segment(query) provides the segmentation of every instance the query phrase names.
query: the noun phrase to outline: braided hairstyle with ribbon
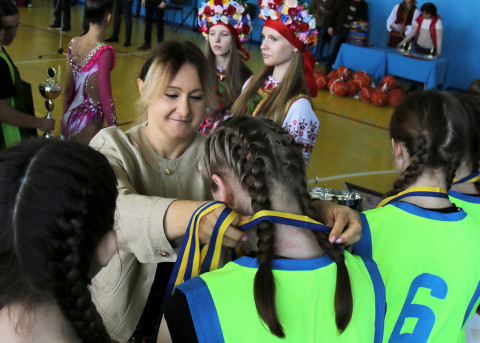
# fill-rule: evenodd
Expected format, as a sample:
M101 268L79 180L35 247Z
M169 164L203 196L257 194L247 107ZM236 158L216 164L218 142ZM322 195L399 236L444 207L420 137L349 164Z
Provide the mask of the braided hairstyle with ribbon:
M68 141L52 140L32 140L10 147L0 155L0 308L19 305L29 312L42 305L56 303L65 318L69 321L82 342L112 342L92 300L88 287L98 266L94 256L97 246L106 233L113 229L115 205L117 195L116 178L106 158L100 153L85 145Z
M301 145L295 142L294 138L273 121L260 117L236 116L225 121L207 138L203 163L205 179L212 183L212 175L216 174L223 178L230 176L236 178L251 197L251 208L253 212L271 209L270 190L273 184L280 184L298 199L303 214L313 218L316 217L307 188L306 174ZM278 317L275 299L275 281L271 266L275 247L274 224L268 221L263 221L257 226L258 250L257 258L259 266L254 283L254 297L258 314L273 334L279 337L285 337L284 331ZM351 319L353 303L349 276L342 251L330 243L325 233L315 233L318 241L323 250L334 260L337 266L337 275L335 297L336 324L339 331L343 332Z
M435 169L440 168L444 170L447 178L447 190L451 185L456 171L465 153L467 144L465 134L468 130L468 122L467 115L460 102L451 94L433 90L412 92L406 96L393 113L390 124L390 136L394 141L404 143L411 160L405 170L398 175L391 190L385 196L393 196L403 191L416 181L426 168Z

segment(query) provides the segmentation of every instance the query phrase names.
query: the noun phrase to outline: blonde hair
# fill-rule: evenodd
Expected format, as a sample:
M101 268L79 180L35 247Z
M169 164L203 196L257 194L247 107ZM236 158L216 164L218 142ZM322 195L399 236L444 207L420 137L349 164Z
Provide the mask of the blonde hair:
M147 59L142 67L139 78L143 81L143 88L142 93L137 102L140 121L145 120L147 115L147 109L150 103L164 92L184 64L190 64L196 68L206 99L207 107L213 109L217 109L217 102L215 96L215 88L214 73L200 49L192 43L187 41L164 41L155 48Z
M285 117L285 107L288 101L295 96L302 93L309 96L309 91L305 79L303 65L303 58L301 53L298 51L294 53L292 60L282 81L278 87L272 91L271 95L267 100L262 108L262 112L256 115L270 119L281 125ZM253 76L250 82L233 105L231 111L235 115L241 115L246 113L246 105L257 93L258 89L262 87L268 76L273 73L274 67L265 66L261 72Z

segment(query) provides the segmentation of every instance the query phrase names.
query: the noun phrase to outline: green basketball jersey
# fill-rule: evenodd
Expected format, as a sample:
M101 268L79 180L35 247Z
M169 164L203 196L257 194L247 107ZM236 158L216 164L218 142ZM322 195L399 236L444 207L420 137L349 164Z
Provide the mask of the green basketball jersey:
M281 339L271 333L266 325L257 314L253 291L254 279L258 266L256 258L242 257L218 270L204 274L177 286L186 296L199 342L359 342L381 342L385 309L385 297L383 283L375 263L369 259L363 259L345 252L345 258L350 277L353 297L353 309L352 318L346 330L340 335L335 324L334 299L337 271L336 264L326 255L320 258L303 260L283 259L272 260L272 269L275 277L277 310L286 337Z
M387 307L384 342L457 342L468 319L478 305L480 290L480 224L462 210L452 213L443 213L426 210L405 202L398 201L380 208L361 213L362 227L362 240L355 245L355 253L365 257L372 257L377 263L386 287Z
M480 222L480 197L463 194L462 193L450 190L449 193L449 200L457 206L465 210L469 215L473 217Z

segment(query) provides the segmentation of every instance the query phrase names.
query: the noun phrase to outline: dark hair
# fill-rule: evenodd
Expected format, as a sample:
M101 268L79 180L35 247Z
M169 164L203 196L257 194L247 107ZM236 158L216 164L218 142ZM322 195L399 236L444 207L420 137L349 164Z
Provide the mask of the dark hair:
M140 71L139 78L144 81L143 91L139 100L140 108L140 114L146 113L147 102L165 90L180 70L186 64L190 64L194 66L197 71L206 98L207 106L214 110L217 108L217 102L215 96L215 89L214 72L210 67L203 53L197 46L190 42L186 41L176 41L172 40L163 42L157 45L145 62Z
M203 158L204 178L210 182L213 174L217 174L222 178L232 174L250 194L252 212L270 209L270 188L274 182L282 185L297 199L303 214L313 218L316 217L307 188L306 169L301 145L278 124L265 118L245 116L235 116L220 124L207 139ZM275 282L271 267L274 251L274 225L268 221L263 221L257 227L258 244L257 242L259 268L255 276L254 287L254 298L258 314L273 334L279 337L285 337L283 328L278 318L275 300ZM350 280L343 253L340 248L330 243L325 233L317 233L316 237L321 247L337 264L337 274L335 300L336 325L340 332L344 331L351 319L353 304Z
M106 15L113 12L114 4L114 0L85 0L85 17L89 23L100 24L104 19Z
M469 143L466 149L465 160L471 172L480 171L480 97L473 95L473 93L468 93L466 94L455 94L460 101L467 113L469 121L468 132L465 132L465 136L468 137ZM474 184L476 189L480 192L480 181L475 181Z
M396 141L404 143L410 157L409 165L396 179L392 188L385 196L395 195L407 188L421 175L425 168L440 168L444 170L447 177L447 189L451 186L456 171L465 154L467 142L465 134L468 130L468 118L460 102L451 94L433 90L413 92L407 95L393 112L390 124L390 137Z
M0 11L3 15L3 17L15 15L19 14L18 8L15 0L0 0Z
M475 79L477 80L472 81L467 91L467 94L478 97L480 97L480 79Z
M421 6L421 12L423 13L427 13L432 15L432 17L436 17L437 15L437 10L436 6L432 3L426 3Z
M10 147L0 154L0 308L19 303L28 311L45 302L55 301L65 317L72 325L83 342L110 342L110 338L92 300L88 286L91 281L93 254L101 238L113 228L115 205L117 195L116 178L110 165L103 155L86 145L68 141L35 139Z
M4 29L3 18L5 16L3 11L0 7L0 31L2 31Z

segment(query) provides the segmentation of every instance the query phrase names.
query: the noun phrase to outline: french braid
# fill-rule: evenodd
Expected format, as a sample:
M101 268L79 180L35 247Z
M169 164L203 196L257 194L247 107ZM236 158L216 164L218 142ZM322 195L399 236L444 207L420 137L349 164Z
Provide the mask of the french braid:
M211 180L212 174L224 175L233 174L250 194L253 213L270 208L268 183L275 180L282 184L296 195L303 213L313 218L316 216L307 187L305 168L301 145L295 142L293 138L278 125L271 121L260 117L237 116L229 119L220 125L207 140L203 162L204 173L206 180ZM275 303L275 282L271 267L271 263L274 253L274 225L267 220L258 225L257 229L258 243L257 242L259 268L256 274L254 284L254 295L257 311L272 333L279 337L285 337L282 325L279 321ZM321 246L337 265L337 279L335 297L336 324L340 332L344 331L350 321L353 309L353 301L349 276L342 251L328 241L328 237L324 234L318 234L317 238Z
M104 156L87 146L71 142L52 140L32 140L8 149L0 156L0 185L10 185L0 190L0 203L9 209L1 209L1 238L7 238L1 244L0 255L9 257L5 262L0 262L0 303L4 306L17 303L24 304L28 310L46 301L55 301L65 317L72 325L83 342L112 342L92 301L88 286L91 280L93 254L101 238L113 228L115 204L117 194L115 174ZM15 265L14 273L7 270ZM8 287L6 280L14 285ZM11 194L18 194L12 200Z
M445 171L447 187L451 185L456 170L464 156L465 148L468 144L466 140L467 125L468 121L467 116L460 102L452 95L445 92L440 92L434 90L413 92L406 96L393 113L390 124L390 136L398 143L403 143L410 157L409 166L397 177L391 190L386 193L386 197L398 194L413 184L426 168L436 169L441 168Z

